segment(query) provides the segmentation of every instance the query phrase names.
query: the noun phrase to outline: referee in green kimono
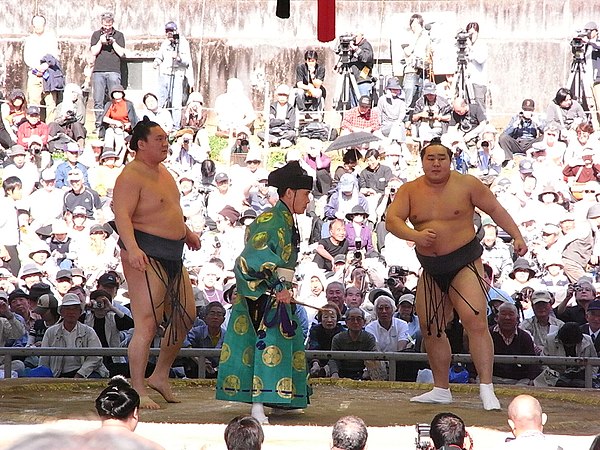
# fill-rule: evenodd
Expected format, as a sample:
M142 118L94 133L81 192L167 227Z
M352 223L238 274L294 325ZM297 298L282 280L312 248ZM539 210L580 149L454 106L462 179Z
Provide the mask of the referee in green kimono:
M260 215L246 230L246 246L236 261L234 270L236 278L237 290L221 354L218 374L216 399L252 403L252 416L262 423L269 423L264 411L264 405L283 408L305 408L308 402L306 364L303 337L291 295L291 284L296 265L300 238L294 214L303 214L309 202L309 194L313 187L313 178L304 171L296 160L270 173L268 180L269 185L277 188L279 200L273 208Z

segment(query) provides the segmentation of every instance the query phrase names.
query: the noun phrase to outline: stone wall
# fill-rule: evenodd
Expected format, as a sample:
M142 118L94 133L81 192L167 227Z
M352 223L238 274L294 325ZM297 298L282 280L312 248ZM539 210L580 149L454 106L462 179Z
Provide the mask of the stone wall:
M195 58L196 83L210 107L230 76L241 78L252 96L258 109L263 105L263 93L251 87L252 74L263 74L273 87L282 82L293 83L295 65L302 60L302 53L310 46L319 49L324 63L329 69L336 63L332 44L318 43L316 39L316 0L291 0L291 20L280 20L275 15L275 1L245 0L100 0L62 1L2 0L6 13L0 17L0 28L3 34L0 47L5 59L7 72L6 89L25 86L25 71L21 59L23 38L28 34L31 15L38 11L45 15L60 39L61 59L69 80L78 83L83 82L83 70L91 32L98 27L98 15L105 10L115 11L115 26L125 34L130 53L149 55L158 47L165 23L170 20L178 22L182 33L189 38ZM521 100L526 97L535 98L539 109L544 109L558 88L566 84L571 56L569 42L575 30L591 20L600 21L600 3L580 0L474 0L452 1L337 0L337 34L361 29L374 45L376 55L384 59L390 58L390 41L394 51L408 30L408 19L414 11L423 14L426 22L434 22L431 33L433 38L441 40L439 53L454 55L453 38L457 30L471 21L478 21L481 27L480 38L488 44L490 56L488 65L493 96L493 111L498 114L511 112L519 108ZM332 93L336 74L328 71L325 83Z

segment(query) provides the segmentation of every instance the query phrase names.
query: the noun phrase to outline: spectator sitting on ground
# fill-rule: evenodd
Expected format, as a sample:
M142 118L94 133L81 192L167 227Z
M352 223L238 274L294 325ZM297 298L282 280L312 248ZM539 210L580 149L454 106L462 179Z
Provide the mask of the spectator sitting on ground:
M87 167L78 160L81 154L81 150L76 143L68 143L64 149L65 161L59 164L56 168L55 187L61 189L69 189L68 173L76 169L80 171L83 175L85 185L89 186Z
M222 303L218 301L212 301L203 308L204 312L204 320L198 320L188 333L182 347L195 348L221 348L225 337L226 329L223 325L225 319L226 311ZM219 357L215 358L205 358L205 369L207 378L216 378L216 372L218 369ZM190 365L186 365L186 376L190 378L198 378L198 366L195 361L190 361Z
M217 131L216 135L223 137L236 136L240 131L244 131L249 134L253 129L253 123L256 117L252 104L243 88L242 82L236 78L229 78L227 82L226 92L218 96L215 101L214 107L217 118Z
M237 416L228 423L224 433L224 440L228 450L260 450L264 441L264 434L260 422L252 416Z
M332 350L332 341L335 335L345 330L344 326L339 322L341 319L341 314L339 309L335 303L328 303L321 308L317 316L318 323L313 325L310 329L307 347L308 350ZM327 360L320 360L316 358L310 361L310 373L311 377L329 377L331 374L329 365Z
M32 328L29 331L27 346L34 346L39 347L41 345L44 334L49 327L56 324L60 320L60 316L58 312L58 301L54 295L50 293L45 293L38 298L37 305L33 311L41 317L41 318L35 321Z
M371 107L371 99L367 94L360 97L358 102L358 106L344 112L340 130L340 135L343 135L361 131L369 133L373 133L381 129L381 120L379 111Z
M554 297L549 291L539 290L533 293L531 299L534 316L526 319L519 325L521 329L528 331L533 338L536 355L540 355L543 351L548 334L557 332L564 323L563 321L556 318L552 312L552 306L554 302Z
M84 182L85 178L83 172L78 169L72 169L67 176L68 184L69 188L65 190L64 197L64 212L68 211L73 213L77 206L82 206L85 208L87 218L94 219L102 206L100 198L97 192L88 187Z
M27 149L28 149L32 141L32 136L37 136L41 138L43 147L47 146L48 142L48 125L42 121L40 117L40 110L39 106L29 106L27 109L26 120L19 125L17 132L17 143Z
M513 265L513 270L508 274L509 279L505 280L501 285L501 289L511 295L517 292L521 292L521 290L527 287L535 289L541 288L541 283L536 278L536 272L532 267L531 263L526 258L517 258Z
M330 173L331 159L327 154L323 152L323 143L318 139L310 139L308 148L303 160L306 166L308 166L307 171L315 180L315 185L312 192L314 197L318 199L325 195L327 195L330 190L333 183L333 180Z
M266 211L274 206L279 198L277 194L276 188L268 185L268 178L269 172L265 169L259 168L256 172L256 181L245 188L244 193L246 202L256 213L258 215Z
M102 125L99 131L99 136L104 139L105 150L112 150L122 158L126 148L125 139L131 132L139 120L134 107L133 103L125 98L125 89L120 85L115 85L110 92L110 101L105 104L102 114Z
M208 110L203 107L204 101L202 94L196 91L189 94L188 99L182 113L181 129L189 128L193 130L195 134L195 141L201 145L202 144L198 135L199 130L204 128L208 115Z
M597 357L595 347L590 336L582 333L579 323L573 322L567 322L556 332L552 333L547 336L542 356L555 356L584 358ZM536 386L548 386L585 388L585 366L571 366L551 364L546 368L557 372L559 378L554 378L549 384L548 379L541 377L536 378ZM598 372L598 367L592 367L592 374L594 375Z
M512 355L535 356L534 344L531 335L526 331L518 327L519 323L519 316L518 311L515 305L510 303L504 303L498 308L497 325L489 329L494 343L494 355ZM540 369L534 365L523 365L516 363L512 364L502 363L494 363L493 380L494 384L507 384L530 385L540 372Z
M542 139L543 131L542 123L539 117L534 115L535 103L532 99L525 99L522 103L521 110L518 114L512 117L507 127L499 138L499 144L509 155L520 154L525 154L529 149L533 143Z
M148 92L143 96L142 101L144 107L138 116L142 117L147 116L149 120L158 123L167 134L170 134L174 127L173 118L169 110L159 107L158 97L153 92Z
M346 316L346 323L348 327L348 331L341 332L333 337L331 351L377 351L377 344L374 336L370 333L364 330L365 322L365 312L358 308L352 308L347 311ZM331 371L331 378L349 378L358 380L367 378L364 360L340 360L330 359L328 363Z
M74 348L103 347L94 329L78 321L85 307L76 294L69 293L65 294L59 307L59 313L62 317L62 321L48 328L42 341L41 347L66 348ZM101 356L41 356L39 365L50 368L55 378L105 378L110 374L103 364Z
M358 161L362 159L362 156L360 152L357 148L351 148L346 151L342 157L343 164L335 169L334 173L334 177L332 185L332 189L335 189L339 183L341 178L345 174L354 174Z
M438 413L432 420L430 427L430 436L435 450L463 449L467 434L464 422L459 416L451 413ZM472 444L470 448L473 448Z
M334 219L328 224L329 232L329 237L319 240L315 253L314 261L320 269L330 272L333 270L335 256L348 254L349 244L346 238L346 228L342 219Z
M102 199L111 198L115 183L117 178L123 170L123 166L117 164L118 160L118 156L114 151L106 150L108 151L103 151L99 159L99 165L89 170L90 186L92 190L96 191Z
M373 256L374 249L372 239L373 232L372 227L367 223L368 213L359 205L352 207L351 212L347 213L346 216L347 221L345 225L346 235L346 241L348 244L348 251L350 252L363 251L365 256L369 257Z
M419 140L423 143L431 141L434 137L438 137L447 132L450 115L452 108L446 99L441 96L437 95L435 83L426 80L423 84L423 95L416 102L414 108L414 112L411 118L412 123L416 124Z
M593 343L597 353L600 354L600 300L595 300L590 303L587 309L586 315L587 323L579 326L583 334L589 335Z
M407 108L405 100L401 95L402 91L401 87L396 77L389 77L386 84L385 93L378 99L377 107L381 116L381 134L393 141L400 143L406 142L406 131L403 121L406 114Z
M346 416L341 418L334 424L332 432L332 443L331 450L364 450L367 446L368 433L367 428L363 420L355 416Z
M17 131L19 127L26 119L27 105L25 93L20 89L13 89L8 96L7 101L1 104L2 121L4 121L5 127L11 138L15 143L17 140Z
M351 212L353 207L359 205L366 211L369 210L368 202L365 196L359 192L358 179L352 174L347 173L342 175L324 210L324 214L325 218L330 220L337 217L340 218Z
M133 319L113 305L111 296L108 292L101 290L96 290L91 293L87 311L84 312L83 323L93 328L100 340L102 347L111 348L121 347L122 342L120 332L129 330L134 327ZM114 356L105 356L103 359L104 364L109 371L111 376L119 375L128 376L129 374L128 365L124 357Z
M34 190L35 186L39 179L39 172L37 167L31 160L31 155L22 145L16 144L11 147L9 155L12 161L9 165L6 160L2 175L2 179L6 179L10 177L16 177L20 179L22 183L23 196L28 197Z
M573 160L578 160L583 156L583 152L587 151L597 158L600 147L600 143L597 138L591 139L594 132L593 126L587 122L581 122L575 129L575 135L571 135L563 157L563 162L566 163Z
M296 142L296 111L292 103L289 102L290 90L289 86L283 84L278 86L275 92L276 97L276 101L271 103L269 113L269 128L268 133L269 141L269 145L278 145L282 148L288 148ZM257 136L264 141L265 137L265 131L257 132Z
M0 347L6 346L7 340L17 340L27 334L24 326L18 319L13 311L9 307L9 297L7 293L3 291L0 291ZM17 372L17 374L23 375L25 368L23 362L18 360L12 359L12 370ZM5 369L3 364L4 360L4 357L0 357L0 369L4 371Z
M547 108L546 119L548 123L553 122L560 124L561 137L567 135L569 130L574 130L578 125L586 120L585 112L582 107L577 101L573 100L569 89L563 87L558 90L554 98Z
M409 343L407 348L412 348L418 352L420 351L421 333L419 321L415 311L415 297L413 293L401 295L398 302L397 311L394 316L406 322L408 326L408 337Z
M76 142L81 150L83 150L87 131L85 127L85 119L86 111L81 89L77 84L70 83L65 86L63 94L63 101L57 105L54 114L55 120L48 124L49 137L53 138L51 145L56 148L56 144L59 143L66 145L70 140Z

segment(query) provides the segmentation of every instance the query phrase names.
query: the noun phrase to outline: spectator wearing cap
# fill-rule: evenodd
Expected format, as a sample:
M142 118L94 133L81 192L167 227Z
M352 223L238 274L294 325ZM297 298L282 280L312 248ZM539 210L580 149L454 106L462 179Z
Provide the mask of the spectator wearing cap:
M54 286L60 298L64 297L69 291L73 285L72 280L72 275L71 270L63 269L57 272L55 280Z
M56 188L56 173L54 168L48 168L43 170L39 181L41 188L34 191L29 197L29 205L31 215L34 221L32 225L35 230L36 226L47 225L62 215L64 192Z
M543 356L555 356L566 357L593 358L597 357L597 353L590 335L584 334L580 328L580 324L576 322L566 322L559 330L547 336L543 352ZM540 376L536 380L536 386L541 386L554 385L558 387L568 387L585 388L585 366L574 366L556 365L552 364L547 368L558 372L558 379L554 379L554 384L550 383L544 383ZM596 367L592 367L592 375L596 375L598 368Z
M101 29L94 31L91 37L91 53L95 58L91 80L94 101L95 125L97 130L101 127L103 114L102 110L104 106L105 99L114 87L121 83L121 60L125 55L125 40L124 35L113 27L114 23L114 14L110 12L105 12L100 16L101 25Z
M96 283L96 289L108 292L111 296L113 305L132 318L132 314L129 308L125 306L129 303L129 299L124 297L119 290L121 284L121 280L119 276L116 272L111 270L104 273L97 278Z
M570 283L564 272L564 266L561 258L556 255L551 255L544 263L544 273L540 280L544 287L546 289L554 295L565 290L567 285Z
M101 342L93 328L80 322L79 319L84 310L84 306L76 294L68 293L63 298L58 309L62 321L49 327L43 337L41 347L60 348L97 348L102 346ZM40 366L49 367L56 378L105 378L110 374L103 364L101 356L41 356L40 361Z
M533 338L536 354L542 354L548 334L557 332L564 323L562 320L556 318L551 310L554 303L554 297L551 292L544 290L537 290L532 293L531 300L534 316L523 320L520 324L520 328L529 332Z
M519 327L519 315L517 307L513 304L507 302L502 304L498 309L497 324L489 329L494 343L494 355L520 355L535 356L534 342L530 334ZM532 384L534 379L538 376L541 370L537 365L524 365L513 363L494 363L493 376L493 382L496 384L507 384L528 385Z
M39 240L31 244L29 251L29 258L37 267L40 272L45 276L54 277L58 269L57 261L51 257L51 252L48 244L45 241Z
M131 101L125 98L125 90L121 84L111 87L110 94L110 101L105 104L102 116L102 126L99 132L99 136L104 139L105 150L111 150L118 154L123 160L126 147L125 141L139 120L133 104Z
M344 112L340 130L340 134L342 135L360 131L371 133L381 130L381 119L379 111L371 107L371 98L367 95L362 95L358 101L358 106L352 108Z
M483 128L477 144L478 149L477 156L477 171L475 175L484 180L492 180L499 175L505 163L512 159L512 155L507 155L498 144L497 137L497 130L493 125L489 124Z
M8 293L12 292L15 288L19 280L6 268L0 266L0 290Z
M498 237L498 227L490 217L485 217L482 221L482 227L484 234L481 243L483 248L482 261L490 265L496 278L494 282L500 285L508 278L513 269L513 262L511 252L507 244L502 239Z
M173 119L174 128L178 130L181 124L183 98L184 94L183 89L184 81L187 77L188 86L194 86L193 72L192 67L192 59L189 42L185 37L175 22L170 21L165 24L165 37L162 41L153 63L154 68L158 70L159 74L158 89L158 105L161 107L172 108L170 111Z
M242 203L243 197L240 196L236 190L232 189L230 182L230 178L228 174L224 172L217 172L214 179L217 189L211 192L208 197L207 215L216 222L218 215L223 208L228 205L232 206L238 211L242 209Z
M277 145L283 148L287 148L295 144L296 140L296 110L292 102L289 101L290 91L290 87L285 84L280 84L275 91L275 101L270 104L269 115L269 127L268 136L270 145ZM265 132L258 132L257 135L263 142L265 138Z
M268 185L268 170L260 168L255 171L255 177L256 181L245 188L244 194L246 203L250 205L251 209L258 215L270 209L277 202L278 198L277 192L275 188Z
M579 326L583 334L589 335L593 343L597 353L600 354L600 300L595 300L590 303L586 312L587 323Z
M346 221L345 225L346 233L346 241L348 244L348 251L351 252L362 251L366 257L373 256L374 248L372 240L373 231L371 226L367 222L368 216L368 212L363 209L360 205L355 205L349 213L346 214Z
M89 174L89 180L91 189L97 192L100 197L104 199L112 197L112 193L117 178L123 170L123 166L117 164L118 160L118 156L114 151L104 150L99 157L99 165L90 169Z
M28 263L23 265L19 274L19 278L22 280L22 288L27 291L35 284L41 282L44 275L43 271L37 264L33 263Z
M219 213L216 220L217 228L214 239L215 243L215 250L212 256L218 256L223 262L227 269L231 269L235 260L243 249L244 243L244 229L237 225L241 214L233 207L227 204Z
M205 210L205 206L204 197L200 195L195 186L194 176L191 173L187 172L182 174L178 178L178 186L181 194L180 199L180 205L184 215L187 219L198 214L204 214Z
M103 347L109 347L113 348L122 346L121 332L129 330L134 327L133 319L115 306L112 301L112 297L108 292L101 290L96 290L90 293L89 301L86 305L86 310L82 322L94 329ZM129 376L128 365L124 357L114 356L105 356L103 359L104 364L109 371L111 377L118 375Z
M63 205L63 212L73 212L77 206L81 206L85 208L87 218L94 219L98 211L102 206L100 198L97 192L84 184L85 181L83 172L78 169L72 169L68 174L69 189L66 190L64 194Z
M520 112L512 117L507 127L499 137L499 144L509 155L520 154L525 154L534 142L541 141L543 134L543 127L542 122L538 116L534 113L535 109L535 102L531 99L524 99L522 103Z
M575 282L586 274L587 267L592 255L594 239L590 225L588 223L576 224L574 216L570 213L564 211L559 224L563 235L559 239L556 245L560 249L565 273L571 282Z
M512 271L508 275L508 279L501 284L501 289L512 295L517 292L521 292L521 290L527 287L534 288L534 289L541 288L539 280L536 279L536 271L528 260L520 257L514 262Z
M354 206L360 205L364 210L368 211L369 207L367 199L359 190L359 186L357 178L353 174L347 173L342 175L337 185L324 209L324 216L327 221L336 218L342 218L351 211Z
M42 146L46 146L48 143L48 125L42 121L40 115L41 114L39 106L32 105L27 107L26 116L26 120L19 125L17 132L17 143L27 149L28 149L34 135L40 137L42 141Z
M19 178L23 184L23 195L26 197L32 193L39 178L39 172L35 164L31 160L31 156L22 145L16 144L10 148L10 155L12 162L4 167L2 177L5 179L14 176Z
M514 303L514 302L510 295L506 292L496 288L490 287L488 294L488 314L487 318L489 326L495 326L498 314L498 310L501 305L505 303ZM487 269L484 265L484 271Z
M406 139L406 130L403 122L407 112L407 107L406 102L402 95L402 89L396 77L389 77L386 83L385 93L379 97L377 108L381 117L381 127L380 131L383 136L399 143L404 143Z
M52 293L45 293L39 296L34 312L41 317L33 322L33 326L29 331L27 346L33 346L37 347L41 346L42 339L46 331L49 327L58 323L60 316L58 312L58 301Z
M391 296L385 295L381 295L374 301L374 308L376 316L375 320L366 325L365 330L373 335L376 341L378 350L385 352L395 352L404 350L409 342L408 324L404 320L394 317L394 313L396 310L396 305L395 301Z
M425 143L431 141L432 138L439 137L447 131L452 107L444 97L437 94L436 84L428 80L423 83L423 92L421 97L416 100L411 120L417 127L419 139Z
M572 193L576 199L581 199L582 194L581 190L587 187L580 185L586 183L595 191L598 186L598 181L600 178L600 164L594 162L594 151L590 148L585 148L578 156L573 159L566 161L562 171L562 174L569 179Z
M543 142L534 142L531 147L527 152L528 158L532 161L533 171L537 180L537 184L541 186L553 184L563 191L567 192L566 185L561 181L565 179L562 171L563 162L558 163L548 155L548 151Z
M414 305L415 303L415 296L410 292L399 297L396 315L395 316L407 323L408 329L409 343L413 350L418 352L420 351L421 333L418 317L416 314Z
M18 319L16 315L9 306L9 298L6 292L0 290L0 347L3 347L7 346L7 341L12 340L18 340L25 335L26 337L26 330L23 324ZM24 366L22 362L18 361L13 361L12 369L23 374L24 370ZM0 355L0 364L3 364L4 357ZM0 365L0 369L4 369L4 365Z
M8 296L6 300L9 306L11 311L19 316L18 319L22 320L25 331L30 330L33 325L34 321L40 318L40 316L32 311L29 299L29 295L22 289L14 289ZM21 347L25 346L27 342L27 335L24 333L23 335L13 341L8 341L8 346Z
M83 175L85 185L89 186L87 166L78 161L82 151L76 143L70 143L65 146L64 153L66 160L58 165L56 168L55 181L55 186L60 189L69 189L69 184L68 177L69 173L75 170L79 170Z
M582 277L575 283L569 284L566 293L565 297L561 303L554 308L554 312L557 318L565 322L575 322L581 325L586 323L586 314L588 306L596 298L596 290L590 278L586 277ZM572 306L568 306L573 296L575 297L576 305Z

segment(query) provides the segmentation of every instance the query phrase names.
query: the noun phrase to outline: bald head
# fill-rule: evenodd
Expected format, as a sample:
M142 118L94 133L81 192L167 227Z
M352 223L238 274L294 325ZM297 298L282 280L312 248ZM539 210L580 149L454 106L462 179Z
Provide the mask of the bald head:
M530 395L519 395L513 399L508 408L508 421L515 436L517 436L525 431L535 430L538 431L542 431L546 418L542 411L539 401Z

